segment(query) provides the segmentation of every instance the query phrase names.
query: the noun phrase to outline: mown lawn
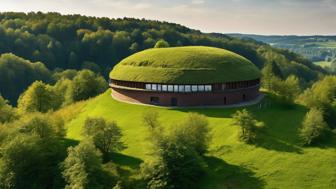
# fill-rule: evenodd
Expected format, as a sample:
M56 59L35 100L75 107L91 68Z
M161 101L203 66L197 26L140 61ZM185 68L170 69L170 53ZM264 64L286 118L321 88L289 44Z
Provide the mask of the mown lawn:
M212 139L209 152L206 158L209 166L207 176L201 179L201 188L215 189L224 188L313 188L336 189L336 148L335 138L331 139L316 147L302 148L297 137L297 130L306 111L304 107L297 106L293 107L282 107L268 97L263 100L262 105L257 105L247 108L260 120L265 122L266 128L256 145L249 145L239 142L237 138L239 128L231 124L231 116L237 109L212 108L204 109L172 109L128 104L112 100L109 90L103 94L76 107L77 113L72 113L73 119L67 123L67 138L81 141L81 127L87 117L101 116L111 121L116 121L122 129L124 142L127 148L120 153L113 156L113 160L118 164L133 171L145 159L149 157L147 153L148 145L146 141L147 132L146 128L142 123L142 116L145 111L152 110L158 111L161 117L160 119L167 129L174 126L173 123L180 122L188 112L197 112L207 116L211 127Z

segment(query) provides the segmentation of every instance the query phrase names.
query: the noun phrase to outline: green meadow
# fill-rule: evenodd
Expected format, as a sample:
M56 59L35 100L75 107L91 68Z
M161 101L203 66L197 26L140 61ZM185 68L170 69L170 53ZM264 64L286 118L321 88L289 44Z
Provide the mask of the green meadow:
M112 155L113 161L129 173L124 175L136 175L139 166L146 158L150 158L148 151L149 144L146 139L148 135L146 127L142 122L143 113L150 110L156 110L160 115L160 120L168 131L176 123L184 119L189 112L196 112L207 116L210 124L212 139L206 159L208 164L207 175L201 179L201 188L215 189L226 188L315 188L332 189L336 188L336 142L335 137L327 141L323 141L321 145L313 147L302 147L299 141L297 131L306 112L306 108L298 105L290 107L281 106L271 97L267 95L260 104L246 108L253 113L257 119L264 122L266 127L256 145L250 145L240 142L237 137L240 128L232 124L231 115L237 110L243 108L212 108L176 109L128 104L113 100L109 90L103 94L90 100L73 105L56 113L67 112L67 138L78 141L82 139L81 129L86 117L103 117L110 121L116 121L123 133L123 141L126 147L122 152Z
M319 62L315 62L313 63L324 68L326 68L330 67L331 63L332 62L324 61L317 61Z

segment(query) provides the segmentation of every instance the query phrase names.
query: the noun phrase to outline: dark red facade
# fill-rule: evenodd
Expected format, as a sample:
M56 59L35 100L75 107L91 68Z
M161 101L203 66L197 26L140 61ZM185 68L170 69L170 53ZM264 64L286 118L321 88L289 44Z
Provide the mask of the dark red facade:
M114 81L109 85L112 89L112 97L118 100L132 103L136 103L149 104L163 106L213 106L228 105L237 104L254 100L259 97L259 80L250 80L252 81L234 82L219 84L211 84L212 88L212 91L194 92L178 92L156 91L146 90L144 83L129 82L123 81Z

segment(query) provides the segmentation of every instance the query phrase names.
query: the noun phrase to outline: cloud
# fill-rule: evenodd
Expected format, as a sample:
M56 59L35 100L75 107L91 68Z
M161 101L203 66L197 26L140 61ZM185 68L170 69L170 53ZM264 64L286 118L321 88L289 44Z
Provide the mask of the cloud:
M191 4L197 5L201 5L205 3L205 1L203 0L192 0Z

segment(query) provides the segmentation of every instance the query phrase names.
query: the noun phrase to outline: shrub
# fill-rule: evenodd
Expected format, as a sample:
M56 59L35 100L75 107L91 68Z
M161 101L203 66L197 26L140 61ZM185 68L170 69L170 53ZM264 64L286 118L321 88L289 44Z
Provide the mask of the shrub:
M327 124L324 120L322 111L316 108L312 108L307 113L304 118L302 123L302 127L299 130L299 135L303 144L306 145L310 145L314 142L323 137L324 134L327 129Z
M162 39L158 41L157 41L154 47L155 48L166 48L170 46L168 42Z
M245 109L241 110L243 111L237 111L237 112L233 114L233 124L236 125L240 126L241 129L239 137L240 139L241 140L247 143L253 143L256 141L258 133L258 128L260 128L264 126L263 122L260 122L255 119L254 118L252 114Z

